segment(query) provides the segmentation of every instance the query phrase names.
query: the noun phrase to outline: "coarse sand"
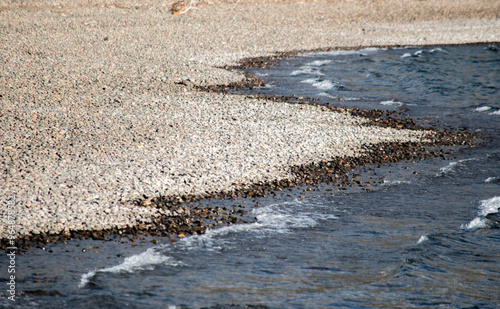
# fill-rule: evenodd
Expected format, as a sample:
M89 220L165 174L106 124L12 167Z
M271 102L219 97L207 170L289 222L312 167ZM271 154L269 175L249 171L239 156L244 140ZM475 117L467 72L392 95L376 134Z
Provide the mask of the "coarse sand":
M404 141L420 142L425 136L424 132L365 126L367 119L315 106L280 103L234 95L201 92L178 82L185 81L204 86L234 82L244 78L241 73L225 70L222 66L237 64L242 58L272 55L277 52L335 47L452 44L500 41L500 1L341 0L335 1L234 1L192 2L192 9L177 16L170 13L170 1L10 1L0 0L0 238L77 230L92 230L128 227L149 222L162 215L168 215L165 210L138 206L131 202L142 197L196 195L231 190L236 185L294 177L288 167L344 156L357 156L363 144Z

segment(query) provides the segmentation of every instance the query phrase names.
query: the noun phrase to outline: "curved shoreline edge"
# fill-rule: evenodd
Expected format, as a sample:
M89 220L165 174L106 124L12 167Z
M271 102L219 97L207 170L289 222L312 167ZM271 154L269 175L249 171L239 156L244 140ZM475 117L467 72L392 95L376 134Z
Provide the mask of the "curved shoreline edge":
M144 223L138 223L125 228L115 228L90 230L75 230L56 232L50 231L39 233L35 235L18 235L15 239L16 248L19 250L37 246L42 247L49 243L59 243L74 239L114 240L116 236L129 236L133 239L140 235L148 237L168 237L173 241L188 235L203 234L209 229L232 224L252 222L252 218L248 216L248 209L242 210L240 205L234 204L230 207L200 206L201 202L264 197L289 188L302 187L304 191L314 191L310 188L320 184L329 184L340 193L342 189L355 185L356 178L349 178L349 174L359 168L367 166L381 166L389 163L406 162L412 162L440 157L446 160L452 157L457 150L443 148L451 146L477 146L477 135L460 132L437 132L443 139L430 142L416 143L411 142L374 144L365 147L366 154L356 157L342 157L327 161L322 161L300 166L294 166L290 168L297 178L293 179L283 179L266 182L242 184L240 189L210 193L206 195L191 195L147 197L130 202L139 207L163 209L162 215ZM6 249L10 247L8 238L3 238L1 248ZM364 191L370 192L370 188L360 185Z
M0 184L2 219L1 235L4 248L7 232L7 207L9 203L19 203L18 224L22 231L15 237L19 247L79 237L103 239L108 235L124 233L160 234L173 232L179 234L204 232L201 226L183 230L186 219L197 222L207 218L217 223L224 217L226 223L239 222L233 210L213 210L191 209L178 201L257 195L284 187L342 180L344 168L376 161L409 159L444 154L438 151L423 149L422 132L403 126L412 122L387 116L376 128L396 128L407 133L398 140L394 131L386 130L385 140L372 140L365 118L382 119L372 111L337 109L332 112L323 107L312 106L288 107L287 98L249 98L223 93L201 93L197 89L242 82L242 75L222 69L244 58L267 56L276 57L274 50L317 50L336 42L336 50L349 46L373 46L459 44L500 41L500 22L497 16L484 16L485 8L477 9L483 15L476 17L460 11L451 0L442 4L458 12L453 21L432 16L411 22L415 13L409 12L399 20L384 20L369 12L367 23L360 17L338 17L334 10L339 6L346 12L357 12L361 1L349 3L226 4L223 9L217 5L208 5L180 18L173 18L161 5L130 8L105 7L59 7L0 10L1 35L7 39L0 47L5 60L1 65L0 88L1 177ZM284 165L275 165L279 160L270 156L270 173L244 174L227 180L223 172L207 180L206 188L195 183L198 176L220 167L219 157L207 156L205 161L210 163L206 170L197 171L181 164L193 164L197 153L187 149L201 147L201 154L211 151L202 140L185 141L192 128L183 128L192 121L198 138L220 133L213 141L222 149L224 145L252 145L246 134L230 136L232 126L250 133L256 120L279 126L294 125L288 118L295 114L295 121L300 121L310 114L317 118L307 125L324 133L329 120L335 119L336 126L360 137L353 146L330 152L326 146L321 153L311 152L308 157L291 159ZM463 132L444 132L426 146L446 146L455 141L469 145L474 138ZM287 37L261 29L248 16L258 20L267 19L270 28L277 24L292 29ZM224 127L218 131L209 131L204 118ZM247 154L265 150L259 141ZM331 31L331 25L340 26L346 18L345 30ZM390 2L415 5L418 1L396 0ZM179 160L169 167L169 162L181 156L192 161ZM236 169L246 169L242 155ZM291 16L298 8L305 9L297 18ZM360 156L360 150L371 151L370 156ZM162 186L152 186L157 180L166 181ZM227 181L218 191L218 179ZM381 10L391 10L386 4L381 4ZM338 154L344 151L350 154L343 158ZM317 19L327 6L330 10ZM317 26L315 35L307 32ZM246 17L248 21L239 21L236 17ZM299 143L301 139L298 135L292 143ZM193 119L187 122L178 114ZM272 136L288 139L286 134ZM251 120L243 117L253 112ZM386 153L376 153L382 146ZM157 178L164 172L169 177ZM84 222L96 218L96 223Z
M47 231L34 235L18 235L15 242L19 249L27 249L33 246L43 246L49 243L58 243L73 239L112 240L119 235L136 237L140 235L151 237L168 237L173 241L186 235L201 234L215 227L253 221L247 215L248 211L236 204L228 209L224 207L202 206L198 202L206 201L243 199L264 197L287 188L304 187L304 191L310 191L312 185L327 184L338 190L355 185L355 179L349 179L349 173L366 166L381 166L389 163L404 162L412 162L440 157L445 159L460 150L452 146L475 147L480 144L481 136L463 129L458 131L442 130L432 127L424 127L417 124L410 118L403 118L398 111L369 110L318 105L310 98L304 98L277 96L263 96L267 101L291 104L304 104L323 107L329 112L348 113L355 117L365 118L369 121L363 125L425 132L420 142L387 142L362 145L362 150L356 156L336 157L326 161L320 161L289 167L292 177L264 182L238 184L236 188L228 191L217 191L202 195L176 195L149 197L145 196L129 202L139 207L163 209L161 215L144 223L136 223L130 227L92 230ZM183 83L178 83L206 92L214 92L227 94L231 90L248 89L258 83L256 76L245 74L245 79L229 84L203 86ZM228 69L241 71L250 67L257 67L262 65L264 57L242 59L240 66L232 66ZM269 56L270 61L278 61L303 52L284 52L279 57ZM2 249L9 247L7 238L2 238ZM350 50L334 47L321 50ZM246 96L257 99L263 97L258 95L250 96ZM265 61L267 67L273 64ZM369 192L369 186L362 189Z

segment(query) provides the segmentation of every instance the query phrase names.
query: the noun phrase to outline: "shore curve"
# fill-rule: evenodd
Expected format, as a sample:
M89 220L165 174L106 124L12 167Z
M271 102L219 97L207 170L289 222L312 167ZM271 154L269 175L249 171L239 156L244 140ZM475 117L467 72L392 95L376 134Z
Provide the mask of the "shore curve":
M244 80L243 74L222 68L236 64L243 58L269 56L284 51L368 46L458 44L500 41L500 3L470 0L465 6L454 1L427 2L406 0L369 1L268 2L260 1L195 2L193 10L174 17L169 10L171 3L156 1L96 1L91 3L75 0L62 4L52 1L32 1L29 5L0 1L0 148L0 194L1 216L0 239L9 236L9 208L15 209L16 237L27 238L42 234L69 234L73 231L125 229L140 225L154 224L162 217L180 215L166 208L152 207L148 201L165 196L197 196L230 191L253 184L296 179L291 168L346 157L357 158L366 145L389 143L420 144L429 139L429 132L368 125L369 119L349 112L311 105L295 105L263 98L254 99L226 93L202 92L188 85L207 86L228 84Z

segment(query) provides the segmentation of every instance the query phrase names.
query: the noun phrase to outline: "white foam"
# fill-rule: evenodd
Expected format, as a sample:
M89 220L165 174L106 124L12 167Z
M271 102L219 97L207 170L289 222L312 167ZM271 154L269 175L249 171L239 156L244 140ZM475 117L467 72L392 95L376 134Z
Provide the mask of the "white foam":
M319 81L316 79L307 79L300 82L302 83L306 83L310 84L314 87L321 90L327 90L331 89L336 86L335 85L332 81L328 80L325 80Z
M163 265L176 266L183 263L176 261L171 257L162 254L158 252L153 248L148 248L145 252L125 258L125 260L120 264L107 268L96 270L94 270L82 275L79 287L84 287L89 281L98 272L120 273L121 272L133 272L143 270L148 270L153 269L154 265L165 264Z
M444 49L437 47L439 48L431 49L429 52L431 53L438 52L449 53L445 50L442 50Z
M448 173L454 170L455 166L460 162L452 162L448 164L449 165L441 168L440 169L440 174L438 175L443 175Z
M387 186L403 184L411 184L411 181L403 180L388 180L384 179L383 182L383 186Z
M474 112L484 112L492 109L491 107L487 106L483 106L481 107L476 107L478 108L474 109Z
M402 106L403 104L402 102L396 101L393 99L394 100L383 101L379 103L382 105L390 106L393 105Z
M266 207L258 208L253 210L252 213L256 215L257 223L262 225L263 227L270 228L279 233L287 232L291 228L298 228L311 227L316 225L317 221L313 218L313 214L303 213L293 214L286 210L281 208L283 204L275 204ZM303 203L297 200L293 202L294 205Z
M314 86L314 87L323 90L327 90L331 89L336 86L335 85L332 81L328 80L323 80L323 81L311 84Z
M326 92L322 92L317 95L322 96L333 99L337 99L338 97L333 96L330 94Z
M340 101L357 101L362 100L361 98L353 97L344 97L340 98L336 96L334 96L326 92L322 92L318 94L318 96L322 96L333 99L340 99Z
M481 218L477 217L470 222L466 225L462 225L461 228L464 229L479 229L488 227L487 221L485 218Z
M180 262L174 261L172 257L166 256L160 253L156 252L154 248L149 248L144 252L140 254L125 258L124 262L118 265L104 269L98 271L101 272L110 272L114 273L123 272L132 272L140 270L152 269L154 265L163 264L172 266L176 266L180 264Z
M494 182L500 179L500 177L488 177L485 181L486 183L493 182Z
M327 64L329 64L333 62L332 60L317 60L312 62L311 62L306 65L311 66L321 66Z
M420 244L424 242L429 240L427 236L426 235L422 235L419 239L417 243L418 244Z
M254 223L230 225L212 230L207 230L206 234L189 236L181 239L175 245L188 250L196 249L215 250L228 246L232 240L229 236L225 238L219 237L234 233L249 232L258 237L260 236L267 237L277 234L288 233L291 229L311 227L318 225L318 220L333 219L338 219L336 215L328 214L309 213L302 211L298 213L292 212L294 208L304 209L308 205L302 205L306 202L300 198L293 201L274 204L264 207L253 209L252 214L258 219ZM169 248L170 244L147 249L145 252L128 257L120 264L107 268L94 270L82 275L79 287L83 288L96 273L102 273L106 272L111 273L130 272L151 269L156 265L161 264L171 266L183 265L183 263L157 251L161 249ZM312 205L316 207L319 205Z
M466 229L475 229L486 228L490 226L491 222L485 218L488 214L498 213L500 208L500 196L497 196L487 200L482 200L479 209L478 217L475 218L470 222L466 225L462 225L461 228Z
M372 52L370 53L376 52L382 50L388 50L388 48L371 47L369 47L362 49L361 52Z
M223 247L231 245L224 238L220 237L233 233L247 232L256 237L266 237L278 234L288 233L291 229L311 227L318 225L318 220L337 219L335 215L302 212L298 213L292 213L290 209L303 204L303 201L297 199L293 201L274 204L252 210L252 214L257 218L256 223L238 224L223 227L212 230L208 230L205 234L187 237L182 239L178 244L188 250L203 247L207 250L217 250Z
M490 115L500 115L500 110L495 111L488 114Z
M310 78L312 79L306 79L302 81L301 82L301 83L305 83L312 84L318 82L318 80L316 79Z
M439 173L435 176L443 176L453 171L454 171L457 166L461 165L461 163L473 160L477 160L476 159L470 158L471 159L466 159L460 160L456 162L452 162L447 165L447 166L440 168L440 173Z
M96 273L96 271L94 270L82 275L80 282L81 283L77 286L80 288L83 288Z
M387 50L387 48L368 47L370 48L366 48L359 50L338 50L325 52L313 53L303 55L303 57L316 57L317 55L338 56L362 54L371 54L376 53L382 50Z
M195 235L183 238L176 244L186 250L198 249L203 247L206 250L210 251L214 251L219 250L228 245L221 237L232 233L236 233L253 231L257 231L262 228L262 225L258 223L250 223L246 224L238 224L227 226L222 227L212 230L208 230L203 234L199 235Z
M491 213L496 213L499 211L500 205L500 196L497 196L487 200L482 200L481 202L479 215L481 216L485 216Z
M418 50L412 54L413 53L404 53L401 57L401 58L414 57L419 57L423 54L426 53L430 53L441 52L448 53L448 52L440 48L436 48L426 51L422 50Z
M289 74L292 76L299 75L320 75L320 76L324 75L317 67L311 66L306 66L308 65L300 67L300 69L296 70Z

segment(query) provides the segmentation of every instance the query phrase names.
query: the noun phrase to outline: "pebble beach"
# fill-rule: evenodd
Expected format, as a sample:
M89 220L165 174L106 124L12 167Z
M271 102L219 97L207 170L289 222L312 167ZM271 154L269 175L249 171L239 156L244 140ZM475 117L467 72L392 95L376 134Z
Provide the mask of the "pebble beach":
M15 232L18 237L111 229L122 229L153 223L159 218L180 215L166 208L156 207L150 201L160 197L201 196L296 177L290 168L345 157L359 157L364 146L385 143L429 143L429 134L424 131L367 125L369 119L340 110L336 111L319 106L279 102L233 94L200 91L197 86L225 85L245 80L244 74L223 68L237 65L242 59L271 56L288 51L312 51L317 49L446 44L462 44L500 41L500 3L493 1L416 1L412 0L348 1L237 1L193 2L190 11L174 16L171 11L172 2L164 1L0 1L0 239L10 235L8 209L15 209Z

